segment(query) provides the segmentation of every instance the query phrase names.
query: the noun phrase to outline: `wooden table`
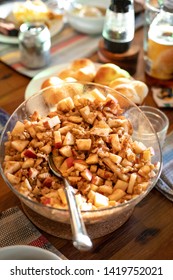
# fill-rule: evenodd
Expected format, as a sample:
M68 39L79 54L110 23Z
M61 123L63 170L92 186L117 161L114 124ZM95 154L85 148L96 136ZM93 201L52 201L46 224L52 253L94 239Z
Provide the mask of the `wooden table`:
M74 248L71 241L58 238L50 235L44 232L44 234L50 242L68 258L72 260L85 259L94 260L133 259L173 259L173 204L155 189L153 189L142 202L137 205L133 214L127 222L122 227L106 236L93 240L94 245L92 251L90 252L81 253ZM0 107L4 109L11 114L24 99L24 94L26 87L30 81L30 79L16 72L12 69L0 62ZM9 208L17 205L21 207L20 201L18 199L9 189L1 177L0 180L0 211L3 211ZM135 34L134 44L138 44L141 48L137 67L137 71L134 77L140 80L145 80L144 73L142 45L143 31L144 30L140 29ZM170 121L169 131L173 130L173 116L172 109L164 109L163 111L166 113ZM148 105L156 106L152 98L152 94L149 94L146 99L145 104ZM98 57L96 53L90 57L94 62L98 62Z

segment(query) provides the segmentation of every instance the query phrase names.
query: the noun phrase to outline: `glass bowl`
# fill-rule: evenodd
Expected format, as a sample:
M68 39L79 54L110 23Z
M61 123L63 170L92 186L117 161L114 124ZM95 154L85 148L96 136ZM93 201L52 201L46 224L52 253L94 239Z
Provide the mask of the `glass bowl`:
M47 116L48 113L55 110L56 103L66 97L85 96L90 91L99 90L105 97L109 94L114 96L123 110L122 114L129 120L133 129L132 139L134 140L141 141L146 147L151 146L155 151L152 161L153 165L157 163L158 167L155 171L155 176L150 179L149 185L145 191L131 199L112 207L99 208L95 210L82 210L82 216L90 235L94 238L102 236L115 230L125 223L132 214L135 206L148 194L155 185L160 175L162 164L162 156L159 141L157 135L154 130L149 121L139 107L137 106L118 92L108 87L92 83L69 83L65 82L55 87L49 87L35 94L23 102L14 112L10 117L2 133L0 141L0 170L3 178L10 189L20 200L26 213L29 217L37 226L54 235L70 239L69 227L70 223L69 211L66 209L51 207L32 200L18 191L10 182L7 178L3 170L3 165L5 153L5 146L4 144L7 140L9 130L11 132L17 121L29 120L29 117L36 111L42 116ZM143 139L143 131L154 134L150 143L146 142L145 137ZM65 228L61 235L62 224ZM57 233L57 228L59 228Z

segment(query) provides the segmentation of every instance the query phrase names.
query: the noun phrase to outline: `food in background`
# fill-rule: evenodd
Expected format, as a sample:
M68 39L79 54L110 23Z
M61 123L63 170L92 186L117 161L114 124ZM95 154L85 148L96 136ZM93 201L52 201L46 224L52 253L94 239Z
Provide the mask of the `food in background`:
M6 21L11 22L15 24L16 28L19 28L22 23L27 22L38 22L45 23L49 28L51 21L58 20L62 20L63 15L59 13L54 12L54 11L49 9L47 5L40 0L36 0L32 1L28 0L24 2L16 2L14 3L14 7L13 9L6 18Z
M85 58L77 59L71 62L69 66L65 69L58 73L53 76L47 78L41 85L41 90L49 86L55 86L55 89L49 88L49 98L47 94L49 101L52 99L51 105L60 97L56 96L59 93L56 89L56 85L65 81L93 82L104 85L108 86L118 91L133 102L138 105L142 104L147 95L149 90L147 86L144 82L133 79L128 72L122 69L118 66L114 64L110 63L105 64L98 67L89 59Z

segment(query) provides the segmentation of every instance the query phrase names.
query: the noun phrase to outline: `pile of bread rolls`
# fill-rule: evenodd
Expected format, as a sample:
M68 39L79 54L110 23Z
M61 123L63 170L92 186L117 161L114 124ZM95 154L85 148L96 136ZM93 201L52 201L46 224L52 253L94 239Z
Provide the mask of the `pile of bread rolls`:
M77 59L71 62L67 68L61 71L54 76L49 77L42 83L41 88L42 89L52 86L55 86L65 81L73 82L77 81L82 82L92 82L107 86L116 90L120 93L128 98L136 104L141 105L148 93L148 88L146 84L142 81L134 80L127 71L112 63L103 64L98 67L90 59L84 58L80 58L82 59ZM49 88L46 93L49 103L54 103L56 100L56 88Z

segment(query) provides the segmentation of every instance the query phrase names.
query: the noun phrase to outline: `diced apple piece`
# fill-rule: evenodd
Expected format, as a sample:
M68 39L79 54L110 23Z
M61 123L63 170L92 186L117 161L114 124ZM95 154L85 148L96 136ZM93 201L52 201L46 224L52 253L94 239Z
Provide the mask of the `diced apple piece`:
M98 186L103 184L103 179L96 175L93 175L92 179L91 183L92 181L92 184L94 184Z
M92 179L92 173L88 170L90 169L85 169L84 171L80 173L82 177L88 181L91 181Z
M111 160L113 162L117 164L118 164L122 161L122 157L112 153L109 153L109 157Z
M11 184L18 184L19 183L21 179L18 177L10 173L8 173L6 174L7 178Z
M33 139L34 137L35 139L36 133L36 132L34 128L34 126L31 126L27 128L27 130Z
M112 129L108 126L104 120L99 120L101 121L96 121L90 131L91 134L101 136L109 136L110 132L112 132Z
M74 161L73 157L68 157L70 158L65 159L59 169L62 173L66 171L74 165Z
M108 93L106 97L106 102L108 102L110 100L114 101L114 103L118 104L118 101L112 94Z
M52 149L52 147L50 143L47 143L46 145L40 148L40 152L41 151L46 154L47 154L47 155L51 153Z
M105 180L105 185L110 186L112 187L113 183L113 181L111 180Z
M33 167L35 162L33 158L29 158L25 160L22 165L22 168L25 169L32 167Z
M63 156L68 157L72 157L72 153L71 146L63 146L63 147L59 149L60 154Z
M96 154L90 154L88 158L86 159L86 163L89 164L97 164L98 162L98 155Z
M77 123L80 123L84 120L79 116L69 116L68 118L68 122L69 121L79 124Z
M129 147L126 151L126 156L129 161L134 162L136 161L136 155Z
M19 170L21 167L21 163L16 161L7 161L9 162L5 162L4 172L5 174L10 173L12 174Z
M22 152L26 147L29 143L29 141L27 140L14 140L11 142L11 146L16 150L19 152Z
M124 127L128 126L128 120L126 119L111 119L111 117L108 121L108 125L112 128L113 127L117 128L118 127Z
M60 131L54 131L54 141L55 145L54 143L55 148L61 148L62 146L62 139Z
M89 184L90 190L97 191L98 187L97 185L91 183Z
M119 151L121 150L121 146L118 134L111 134L110 138L111 140L112 147L114 151L114 152Z
M94 200L96 192L95 191L90 189L90 191L89 191L87 196L88 196L89 201L92 203L94 203Z
M129 184L128 185L127 192L128 194L132 194L133 193L133 189L136 182L137 176L137 174L136 173L132 173L130 176Z
M133 162L130 161L125 158L124 158L121 163L122 166L125 167L129 166L133 166Z
M11 133L12 136L20 136L24 131L25 130L25 126L22 122L18 121L17 121L14 128L13 129Z
M109 200L113 200L117 201L121 199L122 197L126 195L126 192L121 189L116 189L112 194L108 196Z
M95 194L94 201L94 205L97 207L107 207L109 204L109 200L107 196L106 198L106 196L96 192Z
M64 160L64 157L62 156L53 156L53 161L57 169L59 169L62 164Z
M67 132L67 133L63 141L63 145L74 145L74 137L72 133L71 132Z
M80 96L80 102L81 104L85 104L85 100L89 100L90 102L94 102L95 98L92 94L88 93L83 94L85 95Z
M122 180L118 179L113 189L113 190L118 189L123 189L121 190L126 191L127 187L128 187L128 183Z
M104 179L111 179L113 175L114 174L109 171L99 168L97 172L97 175Z
M49 129L53 128L54 127L61 122L60 121L60 120L58 116L55 116L51 118L47 118L43 123L44 127L48 128Z
M142 142L134 141L133 144L133 148L135 152L135 153L139 154L143 152L145 149L146 151L146 147Z
M108 158L103 158L103 162L111 169L112 173L113 171L116 175L119 171L120 173L120 168L115 164Z
M66 135L69 131L69 130L72 128L68 126L70 125L67 125L59 128L59 133L60 131L61 135Z
M101 102L106 100L106 97L96 88L94 89L90 91L89 90L89 94L93 96L96 100L96 101L100 102L101 100Z
M76 185L81 179L81 176L68 176L69 181L72 185Z
M34 179L36 178L39 172L36 168L32 168L32 166L29 170L29 178Z
M32 189L32 188L27 178L26 178L23 183L22 186L24 188L27 190L31 191Z
M82 108L81 107L80 112L83 118L87 123L92 124L93 124L97 115L95 112L91 112L89 106L86 106Z
M145 165L141 167L138 171L138 172L140 175L145 177L149 172L150 174L151 168L151 167L147 165Z
M87 167L87 165L85 164L79 163L74 161L74 168L79 171L80 171L80 172L85 170Z
M151 150L149 149L145 149L147 150L144 150L142 154L142 159L143 157L144 161L151 161L151 155L152 157L151 153Z
M57 191L59 196L61 200L64 205L67 205L67 201L65 192L63 188L59 188Z
M73 99L75 107L77 107L81 105L80 100L81 96L79 95L75 95Z
M76 139L76 142L78 150L81 150L86 151L90 150L92 142L91 139Z
M37 157L36 153L35 152L32 148L28 148L30 149L25 150L23 154L24 154L24 156L29 158L36 159Z
M97 192L106 194L107 195L113 194L112 193L113 190L111 186L106 185L102 185L98 187Z
M98 169L97 165L93 165L93 163L90 167L91 174L92 173L96 173L97 171L97 167Z
M67 112L73 109L74 108L74 104L72 98L70 97L66 97L68 98L65 98L59 101L57 105L57 110L58 110L62 111Z

